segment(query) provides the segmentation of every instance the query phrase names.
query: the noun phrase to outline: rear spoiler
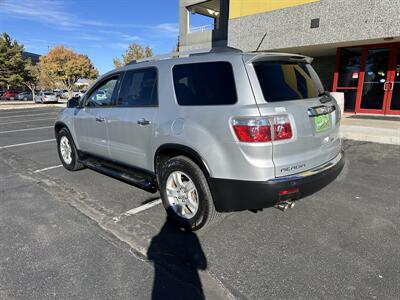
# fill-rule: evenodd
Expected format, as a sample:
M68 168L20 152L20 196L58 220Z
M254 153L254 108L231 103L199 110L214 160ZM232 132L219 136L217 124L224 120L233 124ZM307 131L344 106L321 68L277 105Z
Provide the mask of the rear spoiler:
M245 63L251 63L265 61L284 61L301 62L310 64L313 62L313 58L306 56L295 54L286 53L270 52L249 52L251 53L246 53L243 57Z

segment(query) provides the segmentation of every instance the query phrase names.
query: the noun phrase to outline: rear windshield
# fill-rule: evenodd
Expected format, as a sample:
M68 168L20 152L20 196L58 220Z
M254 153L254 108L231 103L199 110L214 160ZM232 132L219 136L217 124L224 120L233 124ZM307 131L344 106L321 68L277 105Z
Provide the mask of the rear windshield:
M270 62L258 62L254 63L255 70L265 99L268 102L286 101L313 98L318 97L320 93L324 91L323 86L318 76L310 64L305 63L289 62L272 61Z
M196 63L177 65L173 67L173 74L174 86L177 100L179 105L189 106L194 105L228 105L236 103L237 97L233 72L231 64L227 62L212 62L208 63Z

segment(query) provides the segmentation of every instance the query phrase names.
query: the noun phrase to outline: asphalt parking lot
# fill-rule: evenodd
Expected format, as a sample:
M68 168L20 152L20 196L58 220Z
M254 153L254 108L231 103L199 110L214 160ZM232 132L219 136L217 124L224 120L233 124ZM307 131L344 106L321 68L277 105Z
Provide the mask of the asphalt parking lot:
M199 234L183 232L166 222L164 211L158 200L160 195L145 192L106 176L87 169L71 173L62 168L57 155L52 125L59 109L39 107L34 109L0 110L0 299L146 299L152 297L158 299L202 299L204 294L208 299L277 299L335 299L339 298L398 299L400 292L400 147L362 142L345 141L346 165L342 173L333 183L317 193L298 202L294 208L284 212L271 208L256 214L248 211L227 214L221 222L208 230Z

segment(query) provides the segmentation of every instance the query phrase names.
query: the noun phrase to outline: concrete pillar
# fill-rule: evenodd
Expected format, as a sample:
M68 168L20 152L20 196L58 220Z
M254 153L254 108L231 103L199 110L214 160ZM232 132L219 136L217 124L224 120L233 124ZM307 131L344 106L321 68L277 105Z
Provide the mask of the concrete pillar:
M342 92L332 92L331 94L336 100L341 110L342 116L344 113L344 93Z

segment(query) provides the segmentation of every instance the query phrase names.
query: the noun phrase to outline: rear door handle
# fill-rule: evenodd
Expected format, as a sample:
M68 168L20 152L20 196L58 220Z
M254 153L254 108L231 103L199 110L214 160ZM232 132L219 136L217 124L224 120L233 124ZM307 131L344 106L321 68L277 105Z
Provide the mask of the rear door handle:
M137 119L137 124L141 125L142 126L148 125L152 123L150 121L145 119L146 118L142 118L138 120Z
M96 117L96 122L104 122L105 120L105 118L103 117Z

